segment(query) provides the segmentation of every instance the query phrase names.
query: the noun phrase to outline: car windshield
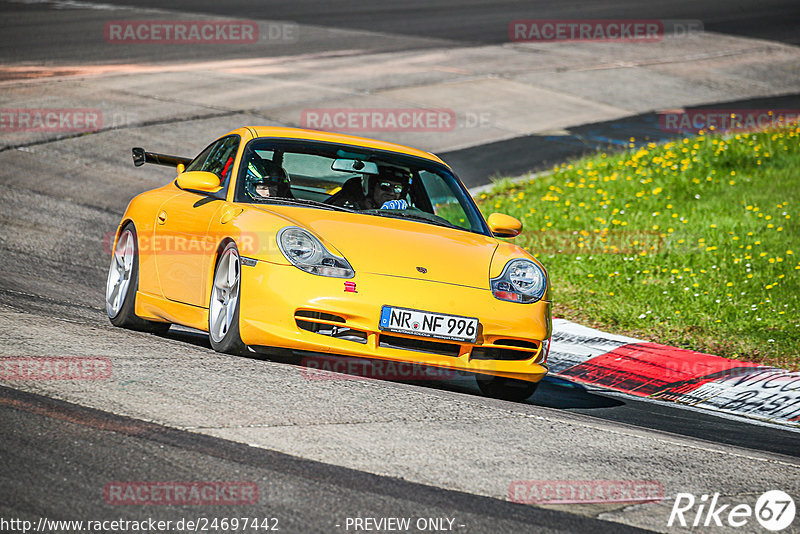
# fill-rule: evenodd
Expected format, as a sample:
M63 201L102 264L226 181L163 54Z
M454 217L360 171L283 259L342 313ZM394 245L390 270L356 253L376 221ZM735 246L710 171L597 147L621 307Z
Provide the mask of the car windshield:
M461 183L444 165L422 158L386 151L332 143L291 140L257 139L250 142L245 149L239 171L234 199L238 202L293 204L324 209L344 210L369 216L399 218L487 235L491 235L482 216Z

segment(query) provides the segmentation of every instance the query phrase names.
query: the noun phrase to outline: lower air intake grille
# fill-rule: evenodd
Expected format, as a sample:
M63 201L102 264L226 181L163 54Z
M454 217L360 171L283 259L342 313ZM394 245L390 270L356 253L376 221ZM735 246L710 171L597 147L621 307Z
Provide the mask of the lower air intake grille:
M345 319L336 315L313 311L300 310L295 313L296 324L301 329L319 334L364 344L368 341L366 332L349 328L344 325ZM336 324L329 323L342 323L342 325Z
M345 319L339 316L322 312L305 310L298 310L295 314L295 318L301 317L303 318L316 319L341 323L346 323Z
M538 352L539 346L537 343L522 340L504 339L494 340L492 346L476 347L472 350L471 359L484 360L493 360L516 361L527 360L536 356ZM518 350L510 347L517 347L530 350ZM497 346L502 345L503 347Z
M437 354L446 356L457 357L460 352L460 345L456 344L407 338L385 334L381 334L379 340L379 347L413 351Z

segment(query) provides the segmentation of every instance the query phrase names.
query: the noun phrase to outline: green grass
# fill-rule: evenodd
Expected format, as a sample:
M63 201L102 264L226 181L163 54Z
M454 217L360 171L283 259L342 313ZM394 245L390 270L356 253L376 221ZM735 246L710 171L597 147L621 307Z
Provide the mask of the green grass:
M615 155L600 154L556 167L552 172L523 182L503 181L477 199L483 213L504 212L522 220L526 231L514 241L537 257L547 267L553 289L554 315L620 333L727 357L793 369L800 367L800 139L800 129L796 126L772 131L724 136L707 135L639 148Z

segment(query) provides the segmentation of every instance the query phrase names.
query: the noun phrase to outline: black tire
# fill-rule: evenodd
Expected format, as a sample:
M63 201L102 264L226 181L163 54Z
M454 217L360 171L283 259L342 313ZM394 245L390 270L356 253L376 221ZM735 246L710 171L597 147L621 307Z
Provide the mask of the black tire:
M534 394L540 383L487 375L476 375L477 384L482 393L489 397L516 402L520 402L525 400Z
M214 275L209 302L209 340L212 347L215 351L238 355L247 353L247 347L241 340L239 328L240 303L241 299L241 262L236 244L232 241L227 243L218 256L214 271ZM229 255L235 255L237 274L235 283L237 296L230 325L228 325L224 332L218 332L219 336L214 334L215 326L212 314L215 299L219 300L217 307L222 301L218 299L221 293L217 289L217 276L222 264L230 260Z
M138 284L139 267L138 262L138 238L134 223L129 222L121 229L119 242L128 231L132 238L133 255L132 262L128 283L121 298L122 302L116 313L108 300L109 296L108 291L114 265L116 250L112 252L112 262L107 280L106 297L106 309L110 322L115 326L135 330L159 334L167 333L170 323L147 320L135 315L135 301Z

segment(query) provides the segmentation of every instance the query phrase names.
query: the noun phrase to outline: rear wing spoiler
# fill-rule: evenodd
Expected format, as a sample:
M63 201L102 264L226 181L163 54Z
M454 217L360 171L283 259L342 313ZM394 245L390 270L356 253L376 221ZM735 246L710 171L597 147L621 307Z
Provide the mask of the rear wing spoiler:
M138 167L148 163L160 165L176 167L180 164L186 166L193 160L191 158L147 152L142 147L132 148L132 156L134 165Z

